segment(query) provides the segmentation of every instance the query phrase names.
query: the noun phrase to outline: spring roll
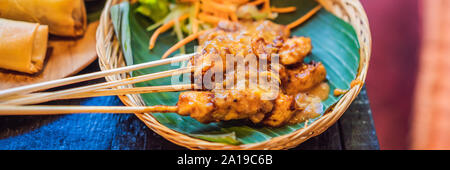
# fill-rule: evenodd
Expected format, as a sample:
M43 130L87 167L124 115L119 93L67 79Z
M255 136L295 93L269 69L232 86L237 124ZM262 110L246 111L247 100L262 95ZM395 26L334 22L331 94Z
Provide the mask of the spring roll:
M83 0L0 0L0 18L32 22L36 22L44 25L48 25L50 33L59 36L67 36L74 37L83 35L86 29L87 22L85 5Z
M22 72L32 74L38 72L42 69L47 50L48 32L48 26L37 23L32 23L20 21L16 21L5 19L0 19L0 68Z

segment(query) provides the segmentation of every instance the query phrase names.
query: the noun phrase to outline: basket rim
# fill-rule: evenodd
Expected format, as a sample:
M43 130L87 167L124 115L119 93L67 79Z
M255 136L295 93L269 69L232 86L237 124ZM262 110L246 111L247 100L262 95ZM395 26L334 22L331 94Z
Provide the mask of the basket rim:
M206 141L201 139L195 138L167 127L160 123L150 114L135 114L148 127L156 133L175 144L191 149L229 149L233 150L248 149L288 149L296 146L312 137L319 135L326 130L340 118L361 91L363 84L357 84L349 89L347 93L345 94L322 116L311 124L288 134L278 136L262 142L256 143L236 145ZM360 45L360 61L357 75L355 79L365 83L371 52L371 48L372 42L369 24L367 16L359 0L318 0L328 11L352 25L357 33L358 41ZM111 6L126 0L108 0L102 13L100 19L100 24L97 30L97 51L99 58L99 65L102 70L111 69L111 67L118 67L118 63L109 66L110 58L116 56L123 62L122 52L114 35L115 33L113 29L109 12ZM138 106L132 100L133 95L123 95L118 96L123 103L128 106ZM115 78L108 76L107 81ZM136 95L137 98L140 99L140 95Z

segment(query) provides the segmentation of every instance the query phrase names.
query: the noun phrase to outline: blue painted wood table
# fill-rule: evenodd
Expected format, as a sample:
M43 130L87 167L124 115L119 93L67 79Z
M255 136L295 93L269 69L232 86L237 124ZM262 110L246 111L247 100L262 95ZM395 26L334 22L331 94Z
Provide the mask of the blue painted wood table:
M146 127L137 117L131 114L71 114L73 115L50 116L6 116L0 117L0 149L5 150L98 150L135 150L158 149L185 149L166 140ZM363 149L379 149L378 140L375 131L368 99L365 87L340 120L326 131L320 135L309 140L293 149L305 150L330 149L336 150ZM112 96L50 102L46 104L82 105L111 106L119 106L123 105L117 97ZM95 62L79 73L82 74L99 70L97 61ZM87 84L79 84L58 88L58 89L78 86ZM103 81L105 80L99 80L87 82L89 84Z

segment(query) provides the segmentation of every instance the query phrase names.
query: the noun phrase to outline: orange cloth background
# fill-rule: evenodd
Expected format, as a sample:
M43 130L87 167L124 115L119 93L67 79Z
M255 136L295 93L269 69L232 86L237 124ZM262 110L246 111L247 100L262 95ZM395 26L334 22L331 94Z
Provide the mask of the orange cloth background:
M414 110L414 119L412 123L412 141L411 149L450 149L450 0L421 0L421 9L423 9L423 25L422 23L423 32L422 49L420 54L418 78L415 94L415 101L413 106Z

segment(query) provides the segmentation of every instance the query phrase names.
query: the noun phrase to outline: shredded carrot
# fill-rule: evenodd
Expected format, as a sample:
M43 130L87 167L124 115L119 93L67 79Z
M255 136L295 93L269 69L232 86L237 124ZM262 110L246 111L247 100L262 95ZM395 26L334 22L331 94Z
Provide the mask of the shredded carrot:
M202 12L203 13L199 13L198 18L203 21L209 23L214 24L214 25L218 23L218 22L223 19L221 18L207 14Z
M267 11L270 12L270 0L265 0L263 7L263 11Z
M200 10L201 12L199 13L206 13L210 14L214 16L217 16L217 13L220 11L214 10L214 9L210 7L205 5L206 4L201 4L200 6Z
M202 1L202 9L211 11L220 12L228 13L232 12L236 12L236 6L229 4L223 4L212 1Z
M177 0L178 2L185 3L191 3L199 1L197 0Z
M292 6L293 7L285 7L281 8L271 7L271 11L273 12L282 13L288 13L296 11L296 7Z
M271 10L270 4L270 0L265 0L263 6L263 7L260 11L264 13L267 13L269 18L272 18L273 16L273 14Z
M172 47L164 54L162 58L166 58L172 53L191 41L195 39L204 32L199 28L208 29L210 25L202 25L200 24L207 23L215 26L222 20L237 22L240 21L236 13L239 6L246 4L249 5L259 6L262 12L268 13L270 19L272 15L272 12L281 13L285 13L294 12L297 8L293 6L289 7L281 7L279 8L270 6L270 0L176 0L177 2L188 3L194 6L194 10L168 22L157 29L150 38L149 49L153 49L159 35L173 27L177 21L182 21L189 17L192 30L188 31L191 35L180 41ZM322 6L318 5L304 16L286 26L287 31L301 24L307 20L320 10Z
M206 31L200 31L200 32L193 34L190 35L184 39L180 41L173 46L165 52L163 56L162 55L162 59L166 58L181 47L196 39Z
M236 13L230 13L230 17L233 22L237 22L238 21L238 17L237 17Z
M192 22L192 31L194 34L198 32L198 27L199 27L198 23L199 25L197 18L199 13L200 7L200 2L198 1L194 3L194 18Z
M152 47L155 47L156 40L161 33L165 32L174 26L176 20L181 21L186 19L189 15L185 14L178 18L176 18L168 22L160 27L155 31L150 39L149 47L148 47L150 50L154 48Z
M219 3L223 3L234 4L238 4L238 5L247 3L249 0L211 0L216 2Z
M259 5L265 2L265 0L255 0L257 1L253 1L247 4L258 6L256 5Z
M223 19L224 20L229 20L229 16L228 13L220 13L216 14L216 16Z
M319 11L322 7L323 6L319 5L317 6L310 11L305 15L295 21L291 23L286 26L286 29L290 29L289 30L305 22L306 21Z
M174 19L163 25L156 30L151 37L149 45L149 48L150 50L153 49L156 42L158 36L162 33L168 30L172 27L174 26L176 20L181 21L189 17L187 16L189 15L185 14L178 18Z

